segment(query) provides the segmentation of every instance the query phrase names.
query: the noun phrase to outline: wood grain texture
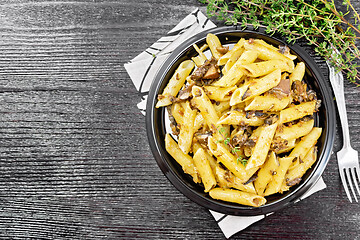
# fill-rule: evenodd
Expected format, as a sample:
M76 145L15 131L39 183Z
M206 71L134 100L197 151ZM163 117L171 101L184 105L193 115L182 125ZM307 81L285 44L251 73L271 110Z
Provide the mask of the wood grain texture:
M225 239L209 212L186 198L171 185L158 168L148 146L144 118L136 106L140 98L123 65L145 49L167 32L196 7L204 8L196 0L80 1L35 1L16 0L1 2L0 11L0 164L0 238L11 239ZM237 234L231 239L360 239L360 204L349 204L340 182L334 153L323 176L328 188L289 208L283 209ZM360 110L359 89L346 82L345 86L350 129L353 148L360 150ZM318 61L325 76L328 70L320 58L315 56L311 48L305 46ZM334 150L339 151L341 144L341 131L338 127ZM356 8L360 10L360 3L355 1Z

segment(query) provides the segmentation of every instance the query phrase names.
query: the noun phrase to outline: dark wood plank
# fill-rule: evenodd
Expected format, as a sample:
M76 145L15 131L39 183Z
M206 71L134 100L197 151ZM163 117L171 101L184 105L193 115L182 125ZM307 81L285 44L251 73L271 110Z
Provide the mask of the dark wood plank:
M186 198L171 185L158 168L148 147L144 118L135 105L141 100L123 65L161 37L196 7L205 8L195 0L176 1L172 0L106 1L33 1L18 0L1 4L0 47L0 143L0 238L76 239L224 239L223 235L209 212ZM280 238L303 239L354 239L359 236L360 208L358 204L349 204L339 179L336 159L334 154L324 174L328 188L306 200L272 215L234 236L233 239L276 239ZM353 147L360 150L359 99L359 89L346 82L346 94ZM341 132L338 128L334 151L339 150L341 145ZM327 70L322 61L311 52L320 64L325 75ZM360 4L356 0L356 7L360 10Z

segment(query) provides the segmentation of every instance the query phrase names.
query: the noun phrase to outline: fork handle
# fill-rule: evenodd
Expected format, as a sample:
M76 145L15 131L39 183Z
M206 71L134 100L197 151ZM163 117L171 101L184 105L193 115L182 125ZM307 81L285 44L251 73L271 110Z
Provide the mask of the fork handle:
M335 98L336 96L336 101L339 113L341 123L343 135L343 146L347 148L347 147L351 147L350 143L350 139L348 123L347 113L346 109L344 92L343 81L341 81L340 84L335 87L333 85L334 90Z

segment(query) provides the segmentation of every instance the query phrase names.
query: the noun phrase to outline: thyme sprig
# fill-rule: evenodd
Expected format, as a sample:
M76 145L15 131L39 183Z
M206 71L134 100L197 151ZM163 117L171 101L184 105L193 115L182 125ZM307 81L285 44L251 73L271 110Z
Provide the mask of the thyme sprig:
M198 0L207 5L207 13L209 17L216 16L218 20L223 21L227 24L236 24L245 28L251 26L255 28L261 27L265 28L268 34L272 34L277 33L282 35L286 38L288 43L293 43L300 39L306 39L308 44L313 45L316 52L335 67L337 71L342 71L349 81L353 83L357 86L360 86L360 75L358 72L360 65L360 52L356 42L360 39L360 17L350 0L342 0L347 9L345 14L336 6L333 0L316 0L312 1L298 0L202 0ZM341 54L335 55L336 50Z
M239 155L238 152L240 151L240 147L234 147L231 142L231 140L225 132L226 131L225 128L219 126L215 129L217 129L219 133L222 137L223 139L215 141L217 142L215 143L221 142L225 143L224 144L229 146L230 148L231 153L235 155L237 160L236 160L238 165L240 162L244 166L246 166L248 159L246 159Z

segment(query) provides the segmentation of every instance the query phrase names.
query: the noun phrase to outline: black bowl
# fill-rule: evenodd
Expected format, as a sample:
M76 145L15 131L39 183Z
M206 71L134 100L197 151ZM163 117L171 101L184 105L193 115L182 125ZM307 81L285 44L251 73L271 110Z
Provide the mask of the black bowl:
M335 111L332 93L328 85L315 62L305 50L296 44L292 45L288 45L292 54L296 55L300 61L304 62L306 66L306 71L304 79L310 88L316 91L318 97L322 102L320 109L315 115L315 126L323 127L323 131L318 143L318 159L311 169L303 176L303 180L298 185L294 186L287 192L283 194L277 194L267 197L267 204L256 208L212 199L208 194L203 192L203 186L194 183L189 175L185 174L179 164L166 152L164 140L166 132L165 124L165 108L156 109L157 95L162 92L169 80L180 63L185 60L197 55L192 46L195 42L199 47L206 42L206 34L211 33L217 35L223 44L231 44L235 43L242 37L247 39L252 38L262 39L267 42L275 46L286 44L281 38L267 35L263 29L253 30L246 30L240 29L236 26L229 26L216 28L200 33L180 45L168 58L158 72L153 82L148 95L146 120L147 132L149 143L154 156L159 166L164 174L177 189L190 199L199 204L209 209L222 213L235 215L250 216L269 213L280 209L295 202L298 199L318 181L326 166L329 160L334 141L335 127Z

